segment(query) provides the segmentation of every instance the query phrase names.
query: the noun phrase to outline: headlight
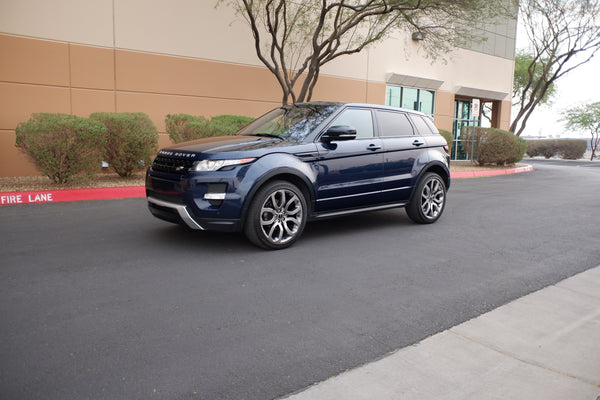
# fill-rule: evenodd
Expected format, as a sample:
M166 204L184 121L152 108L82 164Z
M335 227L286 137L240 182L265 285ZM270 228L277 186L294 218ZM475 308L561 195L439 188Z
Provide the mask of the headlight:
M255 158L246 158L242 159L222 160L205 160L199 161L195 163L191 170L197 172L209 172L216 171L220 169L228 166L232 166L246 164L251 162L255 160Z

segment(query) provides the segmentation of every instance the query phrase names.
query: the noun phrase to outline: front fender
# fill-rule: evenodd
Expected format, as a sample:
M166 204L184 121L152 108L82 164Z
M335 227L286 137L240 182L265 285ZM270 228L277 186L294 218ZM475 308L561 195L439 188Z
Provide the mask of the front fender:
M242 216L242 223L245 221L246 215L251 202L257 192L266 182L280 178L286 180L290 180L296 185L308 196L307 201L311 208L315 198L316 190L316 182L318 170L315 161L301 159L294 155L282 153L275 153L263 157L254 162L248 172L244 181L241 186L242 192L247 193L243 201Z

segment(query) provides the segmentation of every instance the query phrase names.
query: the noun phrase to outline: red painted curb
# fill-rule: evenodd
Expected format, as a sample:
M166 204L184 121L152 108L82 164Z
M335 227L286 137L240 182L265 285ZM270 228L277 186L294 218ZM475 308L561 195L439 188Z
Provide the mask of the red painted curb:
M498 170L491 170L469 171L459 171L451 172L451 179L460 178L467 178L482 177L493 176L514 174L528 172L533 171L533 166L527 164L527 166L515 168Z
M60 202L110 199L127 198L145 197L145 186L128 186L126 187L98 188L76 189L65 189L42 191L0 192L0 206L5 205ZM513 174L533 171L533 167L530 165L523 167L501 170L471 171L459 171L451 172L451 178L454 179L480 177Z
M96 188L78 189L65 189L42 191L1 192L0 193L0 205L26 204L37 203L63 202L74 201L95 200L124 198L145 197L145 186L128 186L126 187Z

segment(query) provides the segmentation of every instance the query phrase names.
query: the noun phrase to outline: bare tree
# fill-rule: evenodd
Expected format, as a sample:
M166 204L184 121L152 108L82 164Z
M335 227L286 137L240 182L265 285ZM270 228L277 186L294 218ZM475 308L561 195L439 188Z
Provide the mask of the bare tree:
M537 106L545 102L556 81L568 73L591 60L600 48L600 7L599 0L521 0L519 16L527 34L530 48L526 52L530 60L518 90L513 94L516 101L517 113L511 124L510 130L518 136L524 131L529 118Z
M419 33L427 55L435 59L455 46L484 39L477 24L487 22L501 15L515 14L511 0L497 2L481 0L240 0L218 0L232 6L245 18L252 32L258 58L275 76L283 92L282 104L310 101L323 65L339 57L360 52L366 47L399 30Z

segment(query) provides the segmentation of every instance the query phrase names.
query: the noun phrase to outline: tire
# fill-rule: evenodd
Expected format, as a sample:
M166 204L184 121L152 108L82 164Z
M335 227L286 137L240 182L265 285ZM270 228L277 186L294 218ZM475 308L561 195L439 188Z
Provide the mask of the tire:
M297 240L302 233L306 223L307 215L307 207L305 198L301 191L294 185L285 181L274 181L268 183L257 192L252 201L247 214L244 232L249 241L258 246L267 249L280 249L287 248Z
M446 202L446 187L443 179L437 173L426 173L419 182L406 208L406 212L410 219L416 223L425 224L433 223L438 220L444 210Z

